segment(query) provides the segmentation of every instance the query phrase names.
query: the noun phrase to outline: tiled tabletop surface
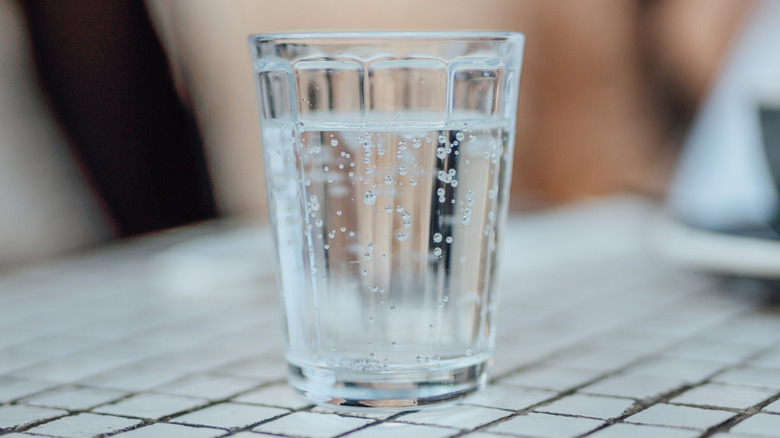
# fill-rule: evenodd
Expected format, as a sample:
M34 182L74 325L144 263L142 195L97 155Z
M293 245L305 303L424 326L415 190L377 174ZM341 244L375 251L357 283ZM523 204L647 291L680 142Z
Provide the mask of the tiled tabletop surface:
M379 412L338 414L302 401L286 385L269 236L267 229L221 223L179 230L0 277L0 433L4 438L37 436L76 437L116 435L129 438L158 437L223 437L259 438L268 435L304 437L448 437L499 438L503 436L544 437L689 437L712 436L720 438L780 437L780 310L776 307L777 297L755 285L689 273L658 258L648 247L648 227L655 208L641 200L621 198L511 219L506 235L499 337L492 382L486 389L454 407L405 413Z

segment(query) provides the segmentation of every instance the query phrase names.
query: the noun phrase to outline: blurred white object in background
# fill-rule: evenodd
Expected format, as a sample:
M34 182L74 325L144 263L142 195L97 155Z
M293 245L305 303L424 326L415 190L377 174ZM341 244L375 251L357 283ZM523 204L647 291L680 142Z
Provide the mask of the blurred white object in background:
M0 0L0 104L0 269L58 254L104 240L112 235L96 203L71 157L67 145L53 121L35 81L35 74L31 64L31 53L19 12L9 0Z
M778 95L780 87L780 1L764 0L758 4L736 43L715 85L700 112L688 137L669 196L670 209L686 223L698 227L718 229L767 223L773 220L778 208L778 194L773 181L764 148L758 109Z

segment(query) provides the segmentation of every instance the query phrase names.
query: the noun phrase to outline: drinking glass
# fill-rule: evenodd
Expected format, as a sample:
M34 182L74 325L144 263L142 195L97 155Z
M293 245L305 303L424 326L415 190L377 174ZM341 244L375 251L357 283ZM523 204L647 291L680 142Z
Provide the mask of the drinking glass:
M501 233L505 221L512 158L518 87L524 38L522 34L489 32L378 33L364 32L257 35L250 36L258 98L271 223L276 244L278 281L290 385L313 401L346 407L411 408L460 399L481 387L487 380L487 366L494 346Z

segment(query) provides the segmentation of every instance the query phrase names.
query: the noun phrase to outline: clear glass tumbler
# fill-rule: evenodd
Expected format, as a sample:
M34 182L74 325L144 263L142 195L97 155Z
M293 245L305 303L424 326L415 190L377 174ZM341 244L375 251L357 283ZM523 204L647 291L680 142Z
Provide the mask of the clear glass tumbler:
M494 346L500 237L507 209L519 80L524 37L516 33L478 32L378 33L259 34L250 37L258 93L270 213L278 258L278 280L291 385L313 401L351 407L408 408L461 399L483 385L487 378L487 365Z

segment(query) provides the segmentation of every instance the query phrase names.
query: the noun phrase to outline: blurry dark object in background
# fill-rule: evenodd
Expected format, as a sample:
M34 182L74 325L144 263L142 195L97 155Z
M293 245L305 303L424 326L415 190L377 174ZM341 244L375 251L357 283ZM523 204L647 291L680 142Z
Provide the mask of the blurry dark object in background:
M36 64L44 92L90 183L100 198L119 236L127 236L159 230L215 217L217 212L200 136L191 111L183 105L176 91L165 54L150 21L143 1L105 0L91 2L72 0L22 0L21 5L30 30Z

